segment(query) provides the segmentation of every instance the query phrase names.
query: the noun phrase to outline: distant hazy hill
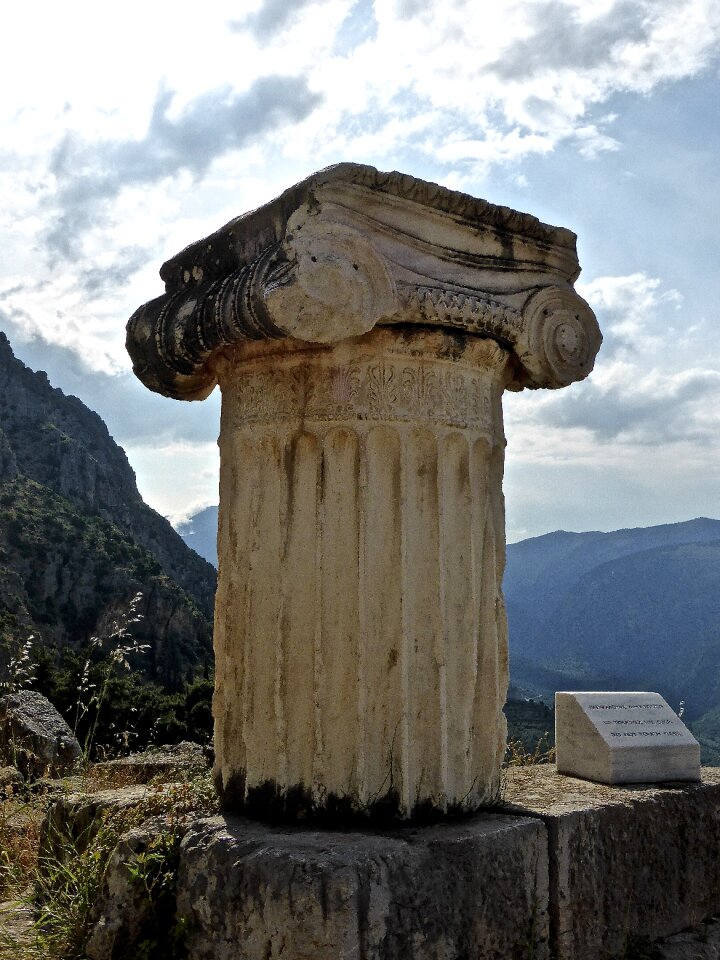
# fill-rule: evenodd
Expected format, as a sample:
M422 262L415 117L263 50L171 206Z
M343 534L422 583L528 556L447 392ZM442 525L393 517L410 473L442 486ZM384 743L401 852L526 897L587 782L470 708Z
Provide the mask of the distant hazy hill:
M51 387L44 373L31 371L14 356L6 337L0 332L0 665L13 639L24 639L31 632L48 647L81 646L127 604L137 590L143 593L141 612L145 615L137 634L153 648L144 663L153 679L170 686L180 683L192 667L211 657L211 625L215 583L215 570L187 547L167 521L143 503L126 456L110 436L103 421L77 399Z
M202 510L187 520L177 525L177 531L186 543L190 547L213 566L217 568L217 540L218 506L211 506Z
M605 533L554 533L510 545L504 586L510 627L511 673L514 682L535 693L547 695L560 688L658 689L675 707L684 699L691 720L720 704L720 522L703 518L683 523Z

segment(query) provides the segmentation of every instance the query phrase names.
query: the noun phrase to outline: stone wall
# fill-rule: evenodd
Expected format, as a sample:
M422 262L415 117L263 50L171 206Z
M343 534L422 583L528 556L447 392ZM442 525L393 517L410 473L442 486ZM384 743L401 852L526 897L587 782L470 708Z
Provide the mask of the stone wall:
M720 911L720 769L704 768L702 783L611 787L557 775L552 765L508 769L500 807L473 816L428 827L401 826L386 830L322 830L294 825L268 826L233 814L185 820L176 879L177 914L189 960L339 960L627 960L631 957L676 960L717 960L718 930L707 920ZM116 857L107 873L89 955L95 960L116 960L115 944L131 950L136 914L128 871ZM87 826L88 797L59 800L48 819ZM90 798L95 807L129 800L116 792ZM136 853L145 841L134 833L127 841ZM151 824L141 836L152 837L158 828Z

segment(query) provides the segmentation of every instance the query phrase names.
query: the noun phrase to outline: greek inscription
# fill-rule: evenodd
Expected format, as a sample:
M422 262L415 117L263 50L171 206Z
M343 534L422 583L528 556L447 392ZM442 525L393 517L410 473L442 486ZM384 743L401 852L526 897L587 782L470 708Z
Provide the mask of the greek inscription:
M670 736L675 737L682 737L682 733L678 731L614 731L610 732L610 737L620 738L633 737L666 737Z
M660 725L665 725L672 724L674 721L670 719L665 719L654 718L650 719L617 719L603 720L602 723L606 725L610 724L633 725L645 724Z
M609 704L605 705L601 704L592 704L588 705L588 710L636 710L641 709L662 710L664 709L662 704L649 703L643 703L641 704Z

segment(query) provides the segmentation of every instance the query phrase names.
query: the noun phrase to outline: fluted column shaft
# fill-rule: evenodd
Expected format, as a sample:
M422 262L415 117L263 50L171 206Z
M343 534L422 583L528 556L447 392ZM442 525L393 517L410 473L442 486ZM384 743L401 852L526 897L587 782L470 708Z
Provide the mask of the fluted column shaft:
M496 796L506 731L502 710L507 688L507 633L500 586L504 561L502 390L507 386L509 353L492 340L454 333L377 329L361 337L326 346L287 341L248 343L225 349L214 367L222 390L219 582L216 606L216 781L226 806L298 818L318 811L404 817L474 808Z
M507 685L507 637L500 585L504 560L502 391L565 387L589 375L602 338L592 309L572 288L579 271L574 233L526 214L395 172L345 162L319 171L180 252L161 267L166 292L138 308L128 322L127 345L135 373L149 389L180 399L202 399L219 383L222 389L219 580L216 608L215 778L225 804L264 817L374 815L379 819L416 817L476 808L496 795L506 730L502 709Z

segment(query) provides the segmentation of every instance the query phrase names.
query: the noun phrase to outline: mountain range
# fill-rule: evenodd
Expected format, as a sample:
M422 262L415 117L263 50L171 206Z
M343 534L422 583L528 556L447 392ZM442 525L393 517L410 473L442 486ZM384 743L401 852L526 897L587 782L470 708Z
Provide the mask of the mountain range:
M677 709L682 701L686 717L693 721L720 705L720 521L700 517L686 522L606 532L555 532L509 545L503 585L508 613L512 691L515 696L537 697L550 703L557 689L650 689L659 691ZM188 543L209 561L216 564L217 507L207 507L178 529Z
M633 689L658 690L676 709L682 700L687 719L695 719L720 703L720 521L700 517L687 522L609 532L571 533L560 531L508 545L504 588L509 619L512 680L519 686L546 697L556 689Z
M176 525L177 531L188 546L216 568L218 563L217 546L218 506L209 506Z
M171 690L212 659L211 625L216 578L214 568L185 545L168 521L144 503L124 451L114 442L102 420L79 400L51 386L45 373L30 370L14 356L6 336L0 332L0 669L7 664L14 648L32 636L34 643L48 650L83 649L91 637L106 634L137 593L142 594L138 610L142 617L134 631L138 641L149 645L148 654L139 665L150 679Z

